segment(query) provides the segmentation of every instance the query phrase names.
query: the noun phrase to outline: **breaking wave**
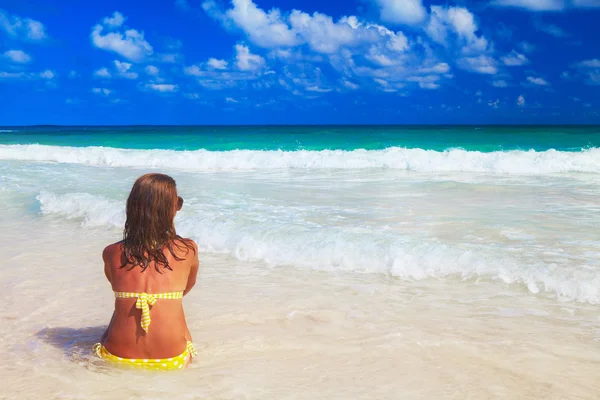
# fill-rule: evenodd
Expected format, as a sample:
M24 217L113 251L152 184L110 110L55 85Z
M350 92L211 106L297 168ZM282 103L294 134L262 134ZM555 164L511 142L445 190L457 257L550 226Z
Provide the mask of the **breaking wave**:
M355 150L351 151L335 150L310 151L306 150L290 151L264 151L244 150L220 151L196 150L192 151L119 149L107 147L73 147L34 145L0 145L0 160L12 160L80 164L84 165L116 167L165 168L195 171L293 169L369 169L382 168L422 172L464 172L518 174L543 174L577 172L590 173L600 173L600 148L591 148L576 152L550 150L544 151L522 151L518 150L490 152L468 151L460 149L441 151L393 147L382 150Z

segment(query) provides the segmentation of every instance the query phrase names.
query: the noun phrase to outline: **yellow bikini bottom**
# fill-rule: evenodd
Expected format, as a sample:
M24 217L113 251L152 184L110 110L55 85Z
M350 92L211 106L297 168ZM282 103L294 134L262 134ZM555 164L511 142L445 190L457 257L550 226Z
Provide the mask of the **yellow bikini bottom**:
M182 369L190 357L195 357L197 353L192 342L188 340L185 351L177 356L171 358L159 359L129 359L116 356L107 351L105 347L100 343L95 344L93 347L95 354L99 357L117 365L122 366L130 367L138 369L157 370L173 370Z

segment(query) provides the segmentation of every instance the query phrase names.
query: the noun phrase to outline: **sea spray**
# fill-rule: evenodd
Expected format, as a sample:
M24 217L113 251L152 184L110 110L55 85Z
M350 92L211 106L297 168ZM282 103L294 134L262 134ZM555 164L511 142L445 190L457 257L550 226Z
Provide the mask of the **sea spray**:
M547 262L519 256L519 247L501 248L493 244L461 243L445 243L436 238L426 240L373 228L359 227L355 228L311 225L299 220L297 224L281 223L276 211L271 215L265 210L260 218L248 218L242 208L236 215L206 207L199 207L204 211L196 212L188 207L175 219L179 234L195 239L202 252L229 254L242 261L259 261L271 266L290 266L328 271L343 271L351 273L377 273L410 280L457 277L463 280L477 278L522 284L532 293L547 293L564 299L600 304L600 275L597 270L585 267L563 268L555 262ZM121 228L124 222L124 205L116 201L85 193L70 193L59 195L44 190L37 196L42 213L81 221L84 226L101 226Z
M197 150L193 151L120 149L105 147L71 147L36 145L0 145L0 160L12 160L80 164L95 166L148 168L166 168L200 172L207 171L261 170L284 169L392 169L419 172L461 172L535 175L574 172L600 174L600 148L592 148L574 152L552 150L542 151L507 151L485 152L456 149L441 151L393 147L382 150L370 150L272 151L241 150L219 151Z

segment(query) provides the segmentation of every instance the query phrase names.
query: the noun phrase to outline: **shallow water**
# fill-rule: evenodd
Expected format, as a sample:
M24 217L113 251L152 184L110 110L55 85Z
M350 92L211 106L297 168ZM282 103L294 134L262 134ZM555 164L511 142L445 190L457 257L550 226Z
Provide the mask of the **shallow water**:
M241 261L262 262L270 266L290 266L316 270L382 274L412 280L435 278L480 279L524 286L533 294L596 304L600 303L600 240L596 233L600 218L597 198L600 193L600 174L552 174L541 176L514 176L499 174L447 173L418 173L390 170L375 170L358 174L353 170L284 170L253 172L194 172L167 170L176 178L186 205L176 220L179 232L196 240L203 252L231 255ZM8 203L25 204L24 216L41 212L47 221L71 221L73 226L82 225L88 229L122 227L124 222L124 202L132 181L144 171L128 168L103 168L66 164L3 162L0 167Z
M49 146L0 144L0 269L0 398L81 398L340 399L522 398L527 399L597 399L600 388L596 374L600 367L600 235L600 149L569 151L543 149L556 141L568 149L574 134L556 129L537 141L538 151L496 151L498 131L473 142L471 151L452 149L440 151L396 147L373 150L328 150L264 151L244 149L237 151L190 151L123 149L60 146L88 136L81 132L51 136ZM176 219L178 232L197 241L202 265L196 289L183 300L190 327L201 356L182 374L151 375L112 369L91 355L91 346L97 341L111 317L113 297L100 265L103 247L121 238L125 200L134 179L150 170L172 174L186 203ZM536 137L519 130L526 137L510 136L514 148L523 148ZM106 141L119 136L106 131L92 140ZM475 136L462 132L455 141L467 141ZM197 144L214 137L185 137ZM366 140L370 135L358 131L351 133ZM393 140L418 140L413 134ZM596 138L585 134L575 142Z
M272 399L475 398L595 398L600 388L598 381L600 326L596 306L530 295L525 289L476 280L462 282L455 279L410 281L382 275L316 271L291 267L268 268L265 264L239 261L225 255L202 255L198 286L184 301L189 325L201 355L189 369L180 374L153 375L110 369L91 355L91 348L110 318L112 298L108 285L104 280L99 254L106 243L119 237L118 229L79 227L71 222L44 216L17 221L12 213L2 215L2 243L12 242L1 263L2 308L0 329L3 393L8 398L134 398L166 398ZM72 249L67 256L55 250L62 245Z

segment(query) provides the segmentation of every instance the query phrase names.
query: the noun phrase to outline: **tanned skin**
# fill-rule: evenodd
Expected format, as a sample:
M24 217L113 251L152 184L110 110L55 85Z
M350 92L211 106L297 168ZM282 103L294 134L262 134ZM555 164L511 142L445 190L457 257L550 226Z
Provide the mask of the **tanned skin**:
M183 308L182 299L159 299L151 309L151 324L148 332L144 332L140 325L141 311L135 307L136 299L115 298L115 311L109 325L102 337L101 342L110 353L123 358L142 359L158 359L174 357L182 353L186 348L186 341L193 341L186 322ZM170 269L162 268L158 272L152 262L144 271L139 267L123 266L124 254L122 241L107 246L102 253L105 274L114 292L128 292L156 294L161 293L183 291L185 296L195 286L199 265L197 245L190 239L177 239L186 243L191 249L178 242L174 247L178 261L166 247L162 252L168 260ZM177 204L177 210L181 209L181 204ZM191 356L187 363L191 362Z

